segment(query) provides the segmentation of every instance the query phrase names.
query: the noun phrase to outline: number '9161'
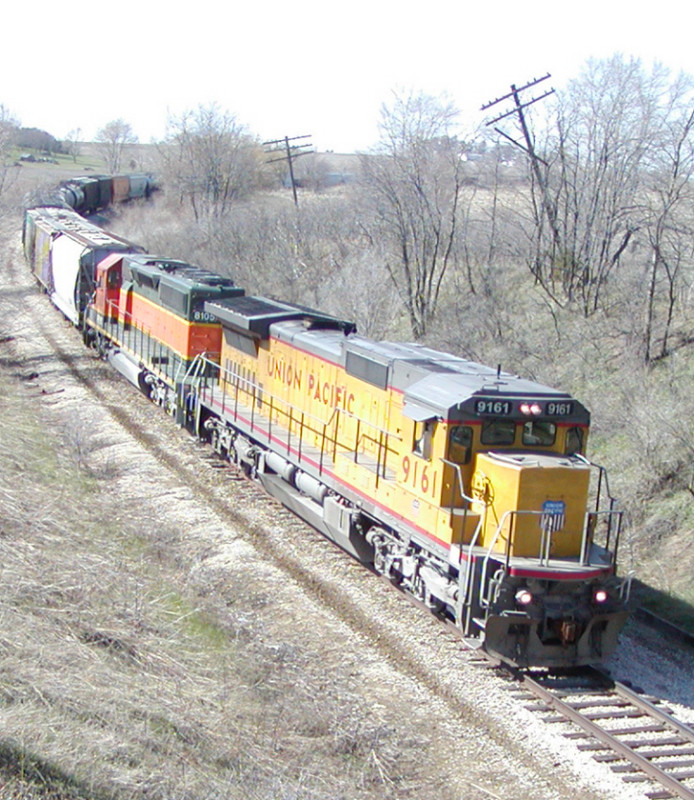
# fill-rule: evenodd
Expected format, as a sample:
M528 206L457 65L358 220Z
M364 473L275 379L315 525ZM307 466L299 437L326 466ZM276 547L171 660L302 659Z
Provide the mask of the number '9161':
M512 410L512 403L508 401L489 399L481 399L476 401L475 406L475 412L480 415L490 415L501 416L511 414Z
M569 402L550 402L546 404L545 413L550 416L570 416L573 412L573 403Z

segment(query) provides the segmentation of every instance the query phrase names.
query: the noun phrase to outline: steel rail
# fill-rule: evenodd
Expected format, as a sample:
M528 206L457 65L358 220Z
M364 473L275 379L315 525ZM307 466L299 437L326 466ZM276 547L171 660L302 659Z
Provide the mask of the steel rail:
M694 800L694 791L688 788L675 778L592 721L527 675L516 673L525 687L560 714L611 749L622 758L629 761L637 768L662 786L673 795L688 800ZM673 727L685 737L694 742L694 731L658 709L650 703L634 693L622 684L614 684L618 694L626 698L646 714L656 718L665 725Z
M671 715L664 712L652 703L623 684L614 681L614 690L617 694L626 699L641 709L648 715L660 721L665 725L673 729L685 739L694 743L694 729L690 726L679 721Z

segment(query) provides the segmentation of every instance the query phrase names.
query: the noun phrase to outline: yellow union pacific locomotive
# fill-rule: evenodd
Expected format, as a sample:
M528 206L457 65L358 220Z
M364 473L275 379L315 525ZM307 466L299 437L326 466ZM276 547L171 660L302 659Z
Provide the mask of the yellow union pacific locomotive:
M61 187L55 198L27 211L23 235L25 254L40 285L89 342L142 391L261 480L267 490L334 541L459 627L470 641L517 665L570 666L599 661L612 653L625 617L629 583L616 575L616 561L622 517L609 494L606 474L584 458L590 415L580 403L565 393L418 345L377 342L358 336L352 323L302 307L245 295L232 281L180 261L143 254L137 246L99 230L67 209L94 210L117 200L145 196L153 186L145 175L78 179Z
M609 494L605 472L584 458L590 415L578 401L562 392L419 345L375 342L357 335L353 324L306 308L257 297L239 296L205 304L205 311L222 324L221 356L198 356L179 386L179 419L258 477L267 490L331 539L459 627L468 639L491 653L517 665L571 666L600 661L612 652L625 619L628 582L616 575L616 559L622 518Z

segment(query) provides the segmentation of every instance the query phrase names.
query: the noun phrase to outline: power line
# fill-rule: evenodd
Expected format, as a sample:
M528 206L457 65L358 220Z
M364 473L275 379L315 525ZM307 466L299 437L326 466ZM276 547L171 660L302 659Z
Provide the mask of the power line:
M546 179L540 167L540 162L548 169L548 163L536 153L532 138L525 119L524 109L555 93L553 88L541 95L533 98L526 102L521 102L520 93L535 86L551 77L550 72L540 78L532 80L521 87L516 87L513 83L509 93L482 106L480 110L484 111L512 97L515 107L503 113L486 123L488 126L514 114L518 117L525 145L517 141L496 126L494 130L520 148L529 156L532 172L540 190L544 212L550 225L555 242L559 242L560 237L557 222L556 211L550 199Z

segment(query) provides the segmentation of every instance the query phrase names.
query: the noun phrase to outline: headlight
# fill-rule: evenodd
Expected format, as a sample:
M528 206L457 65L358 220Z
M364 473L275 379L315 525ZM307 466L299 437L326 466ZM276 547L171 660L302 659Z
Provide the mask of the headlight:
M519 589L515 595L515 599L517 604L522 606L529 605L533 600L533 596L531 592L526 589Z
M525 402L520 405L519 409L523 415L532 415L536 416L541 414L542 410L541 406L537 403L531 403Z
M596 589L593 594L593 599L594 603L598 604L602 604L606 602L609 597L608 592L604 589Z

